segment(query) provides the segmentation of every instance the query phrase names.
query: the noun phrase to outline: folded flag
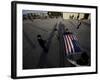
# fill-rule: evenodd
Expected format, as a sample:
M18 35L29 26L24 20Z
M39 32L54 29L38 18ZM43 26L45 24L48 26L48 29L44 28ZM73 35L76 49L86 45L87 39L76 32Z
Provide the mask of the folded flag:
M67 34L63 35L65 47L65 50L67 55L70 54L78 52L81 52L80 46L77 38L76 35L72 34Z

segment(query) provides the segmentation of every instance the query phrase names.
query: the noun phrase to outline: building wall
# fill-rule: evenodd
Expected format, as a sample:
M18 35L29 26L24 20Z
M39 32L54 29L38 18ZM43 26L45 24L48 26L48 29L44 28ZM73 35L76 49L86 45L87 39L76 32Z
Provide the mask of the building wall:
M84 18L84 13L80 13L79 16L79 20L83 18Z
M79 20L83 18L84 18L84 13L67 13L63 13L63 19L70 19L70 16L74 15L73 19L77 19L78 14L79 14ZM92 17L89 15L88 19L90 19Z
M90 21L91 17L91 13L88 18Z
M70 13L63 13L63 19L69 19L69 16L72 14Z

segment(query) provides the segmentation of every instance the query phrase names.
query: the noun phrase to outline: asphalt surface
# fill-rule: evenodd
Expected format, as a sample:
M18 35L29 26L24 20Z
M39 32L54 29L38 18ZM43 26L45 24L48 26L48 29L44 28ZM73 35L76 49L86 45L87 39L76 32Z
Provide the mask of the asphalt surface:
M65 54L63 50L63 44L60 43L63 43L63 39L61 38L63 31L63 30L67 28L78 37L79 42L82 50L87 52L87 53L90 57L90 31L91 27L90 26L90 22L85 20L83 21L81 21L81 24L78 30L77 27L79 23L77 20L64 20L60 18L55 18L53 19L36 19L32 21L28 20L23 21L23 69L30 69L47 68L64 67L74 67L74 65L72 65L69 61L68 63L66 56L65 58ZM38 34L42 34L41 35L44 40L46 40L46 44L45 44L48 49L48 52L44 52L43 50L39 44L37 40L37 36ZM74 60L76 60L80 57L81 53L77 53L79 54L72 56L73 61ZM62 29L63 27L64 29Z

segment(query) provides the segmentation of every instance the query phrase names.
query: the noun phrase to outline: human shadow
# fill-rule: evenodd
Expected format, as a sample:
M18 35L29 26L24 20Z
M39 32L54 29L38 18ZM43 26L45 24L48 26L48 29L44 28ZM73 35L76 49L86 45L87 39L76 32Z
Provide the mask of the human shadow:
M39 44L43 50L40 56L39 62L38 63L37 68L43 68L48 67L47 59L47 55L49 50L52 39L55 34L54 35L55 31L55 30L57 26L57 25L56 23L51 33L50 34L49 38L47 40L43 40L42 36L40 35L41 34L37 35L37 39L39 43Z

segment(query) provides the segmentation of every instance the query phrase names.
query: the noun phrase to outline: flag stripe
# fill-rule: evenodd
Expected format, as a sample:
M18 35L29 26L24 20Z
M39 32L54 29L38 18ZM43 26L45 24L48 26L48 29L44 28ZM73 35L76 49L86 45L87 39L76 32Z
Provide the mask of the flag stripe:
M70 52L69 53L73 52L72 51L72 47L71 42L69 36L70 35L67 35L68 41L69 39L70 48Z
M66 40L64 35L63 38L64 36L65 48L66 53L68 53L68 50Z
M81 51L78 41L77 37L75 35L71 34L68 34L63 36L65 45L65 50L66 48L65 52L66 50L66 54L70 54Z
M68 42L66 38L66 34L65 37L65 38L67 45L66 44L68 53L67 54L69 53L69 49Z
M66 35L66 37L68 44L69 49L69 53L71 53L71 46L70 41L68 37L68 35Z
M72 52L74 52L74 49L71 37L71 35L68 35L70 41Z
M70 36L71 40L73 40L73 37L71 33Z

